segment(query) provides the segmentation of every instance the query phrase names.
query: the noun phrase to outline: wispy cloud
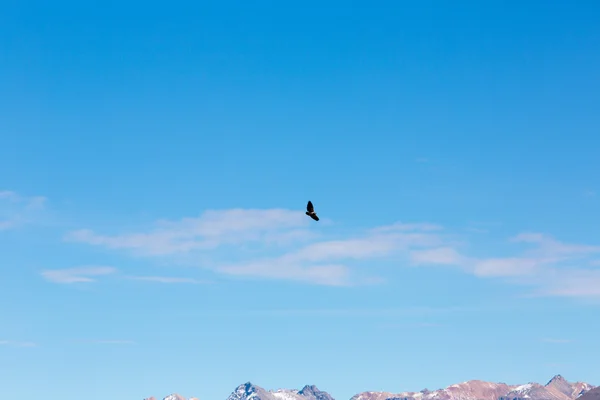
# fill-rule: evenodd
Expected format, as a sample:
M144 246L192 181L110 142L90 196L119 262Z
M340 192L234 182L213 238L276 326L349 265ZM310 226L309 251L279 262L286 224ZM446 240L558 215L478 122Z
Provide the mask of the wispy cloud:
M116 268L104 266L83 266L85 267L80 267L64 269L48 270L42 271L41 274L45 279L51 282L62 284L68 284L84 282L94 282L96 277L101 276L109 275L117 272Z
M303 212L281 209L262 210L258 209L208 210L196 218L185 218L175 221L159 221L152 231L110 235L100 234L88 229L70 232L64 237L67 241L85 243L117 250L127 250L138 256L154 257L176 256L184 254L209 254L224 246L241 246L252 244L252 250L284 251L278 257L252 258L247 261L218 261L210 268L220 273L233 276L291 280L323 285L344 286L356 284L345 261L380 258L412 248L440 244L437 234L443 227L428 223L398 223L369 230L362 237L331 240L319 240L320 234L311 227L312 220L308 219ZM373 283L377 281L376 277L361 278L361 283Z
M491 265L491 260L484 260L478 265L481 272L481 263L487 267L488 276L519 276L519 283L534 286L534 295L543 296L578 297L600 297L600 271L587 269L581 266L590 263L590 257L600 253L600 246L596 245L566 243L544 234L527 232L520 234L509 240L513 242L528 243L534 246L519 257L495 259Z
M534 287L532 295L539 296L547 296L591 298L600 297L600 270L585 269L585 265L590 263L589 258L600 252L600 246L564 243L544 235L526 233L510 239L515 242L525 242L537 245L520 256L495 259L482 260L475 266L475 273L480 276L489 277L513 277L518 279L512 282L528 285Z
M192 278L177 277L157 276L130 276L126 277L131 280L132 280L161 283L164 284L176 284L180 283L185 284L185 283L190 284L203 284L212 283L209 281L205 281Z
M22 341L4 340L0 340L0 346L21 347L36 347L37 345L36 343L27 341Z
M86 283L95 282L98 277L115 274L118 270L114 267L100 266L86 266L80 267L64 269L48 270L42 271L41 275L47 280L54 283L64 284L81 283ZM124 279L147 282L152 282L166 284L206 284L212 282L186 277L154 276L122 276L119 278Z
M571 257L581 255L587 255L596 253L600 253L600 246L596 245L574 244L563 243L547 235L539 233L526 232L511 238L511 241L516 242L520 242L536 244L538 246L529 252L546 257Z
M24 196L12 191L4 190L0 192L0 231L5 230L12 229L31 222L35 219L36 213L43 209L47 200L44 196Z
M23 204L22 205L28 208L38 208L43 207L47 199L42 196L24 196L17 193L13 191L4 190L0 192L0 200L4 200L13 203Z
M534 288L530 294L536 296L587 297L600 297L600 270L585 269L581 266L593 264L594 260L589 258L600 253L600 245L566 243L544 234L532 232L525 232L508 239L509 243L519 243L528 244L532 247L518 254L505 257L492 257L488 258L463 256L456 248L446 246L435 249L428 249L411 252L411 262L419 264L455 265L470 273L482 278L498 278L523 285L527 285Z
M471 256L464 251L468 240L438 224L427 222L398 222L365 230L352 235L326 234L328 228L321 224L315 224L300 211L280 209L235 209L206 211L198 217L169 221L158 221L153 230L127 233L101 234L87 228L67 233L65 240L129 252L133 255L144 257L173 257L187 255L189 260L203 260L194 264L231 277L284 280L340 287L384 282L384 277L362 271L352 265L360 262L393 261L402 265L455 267L463 272L487 279L501 279L507 283L529 286L535 296L591 297L600 298L600 270L589 268L598 263L600 245L563 242L551 236L535 232L523 232L505 240L503 244L518 247L508 254L484 256ZM58 282L91 281L90 275L75 271L48 271L45 277ZM146 276L133 279L167 283L196 283L195 279Z
M460 254L457 250L451 247L438 247L429 249L413 251L410 254L410 259L413 264L420 265L426 264L449 265L458 265L465 264L468 259Z
M600 270L591 270L579 268L570 268L566 269L555 267L546 271L539 278L538 287L533 294L539 296L572 297L595 298L600 298Z
M531 275L539 272L543 265L547 265L552 263L554 259L520 258L521 257L509 257L505 258L493 258L474 261L473 271L475 275L483 277L505 277Z
M223 245L234 245L249 242L258 242L263 241L282 242L303 239L309 236L310 232L306 230L309 222L303 212L280 209L263 210L257 209L235 209L231 210L210 210L203 213L199 218L186 218L176 221L163 220L158 222L156 228L150 232L107 235L98 234L88 229L79 230L68 233L65 237L66 241L78 242L115 249L130 250L139 255L169 255L189 252L193 250L204 250L213 249Z
M441 229L441 227L428 224L396 224L371 230L361 237L346 239L320 241L286 253L278 257L262 259L239 263L222 265L217 267L217 271L229 275L240 275L260 277L274 279L283 279L303 281L321 285L338 286L353 286L359 284L370 284L381 282L381 278L372 276L367 278L353 279L352 272L345 262L356 260L368 260L383 259L394 254L405 253L411 249L439 244L441 240L436 234L410 231L428 231Z

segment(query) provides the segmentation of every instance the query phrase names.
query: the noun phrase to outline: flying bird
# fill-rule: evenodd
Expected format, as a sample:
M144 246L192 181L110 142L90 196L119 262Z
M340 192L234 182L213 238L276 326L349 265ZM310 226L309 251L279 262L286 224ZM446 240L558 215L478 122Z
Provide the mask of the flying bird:
M310 216L313 220L318 221L319 221L319 217L317 215L314 210L314 207L311 201L309 199L307 206L307 210L306 215Z

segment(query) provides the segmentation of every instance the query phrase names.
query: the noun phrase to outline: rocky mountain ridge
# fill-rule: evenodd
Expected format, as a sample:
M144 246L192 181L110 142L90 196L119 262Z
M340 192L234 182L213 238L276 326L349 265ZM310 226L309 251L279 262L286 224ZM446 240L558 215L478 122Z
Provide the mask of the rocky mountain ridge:
M579 400L600 400L600 387L595 387L595 388L588 391L584 394L577 399Z
M585 382L569 382L560 375L556 375L544 385L534 382L518 385L473 380L451 385L445 388L432 391L425 389L419 392L404 392L398 393L369 391L356 394L349 400L600 400L600 388ZM226 400L334 400L330 394L320 390L315 385L307 385L300 389L287 389L267 390L250 382L246 382L235 389ZM162 400L199 400L196 398L187 399L177 394L171 394ZM144 400L156 400L153 396Z

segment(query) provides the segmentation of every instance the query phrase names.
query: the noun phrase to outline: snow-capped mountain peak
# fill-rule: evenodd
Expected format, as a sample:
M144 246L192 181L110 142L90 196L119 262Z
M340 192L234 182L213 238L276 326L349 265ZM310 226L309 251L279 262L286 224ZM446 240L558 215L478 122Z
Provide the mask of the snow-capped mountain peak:
M189 400L178 394L174 393L165 397L163 400L164 400ZM194 400L193 399L189 399L190 400Z
M451 385L445 388L431 391L391 393L387 392L364 392L356 395L350 400L524 400L574 400L594 386L579 382L571 383L558 374L544 386L538 383L531 382L526 384L516 385L508 385L504 383L497 383L478 380L472 380Z
M315 385L306 385L301 390L293 389L288 389L266 390L249 382L248 382L237 387L235 391L231 393L227 400L334 400L329 394L320 390Z
M584 382L570 382L560 375L556 375L544 385L534 382L516 385L511 385L501 382L497 383L479 380L471 380L453 384L445 388L431 391L426 389L416 392L402 392L398 393L369 391L356 394L349 400L600 400L600 391L598 398L586 394L595 394L600 388ZM226 400L334 400L329 393L318 389L315 385L306 385L301 389L287 389L267 390L250 382L247 382L238 386L229 396ZM199 400L194 398L187 399L177 394L171 394L162 400ZM145 400L157 400L152 397Z

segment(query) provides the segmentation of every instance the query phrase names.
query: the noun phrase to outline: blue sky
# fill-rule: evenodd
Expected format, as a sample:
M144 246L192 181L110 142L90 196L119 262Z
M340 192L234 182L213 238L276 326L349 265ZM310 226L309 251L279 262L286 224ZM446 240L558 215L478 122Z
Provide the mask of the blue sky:
M599 385L598 346L600 283L600 134L600 25L600 5L592 1L518 1L322 2L283 5L279 2L109 2L99 7L72 1L44 2L8 2L0 15L0 334L0 397L122 400L179 393L207 400L224 400L237 385L249 381L269 389L315 385L342 400L364 390L396 391L434 389L471 379L509 382L546 381L555 374ZM322 218L317 224L303 214L309 198Z

